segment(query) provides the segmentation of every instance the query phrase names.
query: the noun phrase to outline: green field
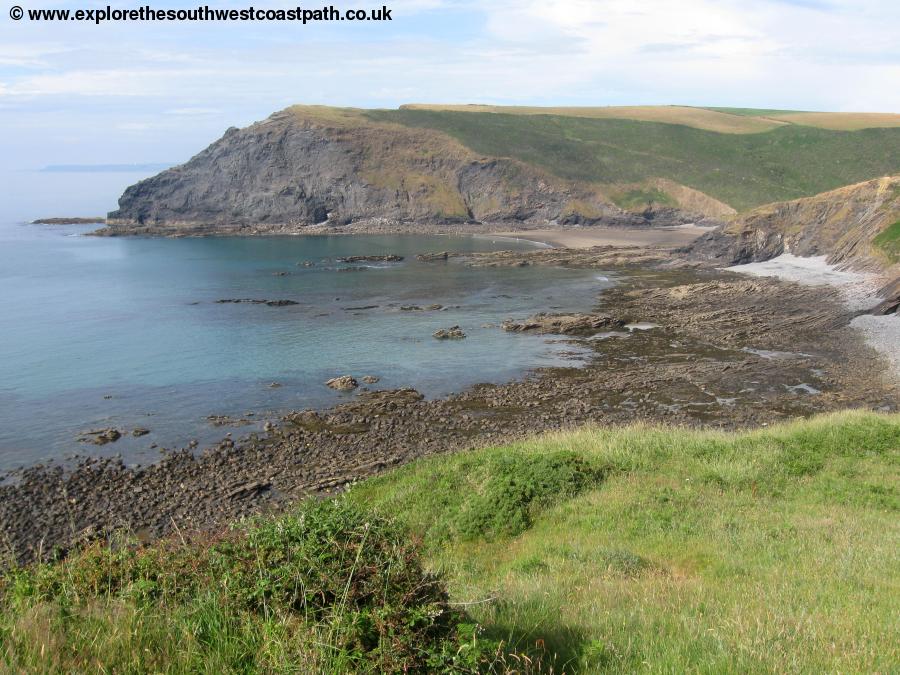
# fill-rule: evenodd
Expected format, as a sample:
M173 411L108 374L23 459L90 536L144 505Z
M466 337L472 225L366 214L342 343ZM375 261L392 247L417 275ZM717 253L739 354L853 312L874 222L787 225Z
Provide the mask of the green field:
M900 262L900 221L897 221L888 227L873 239L873 244L885 254L892 263L896 263Z
M734 115L753 117L766 117L774 115L789 114L808 111L800 111L776 109L756 108L742 108L720 107L706 107L703 109Z
M13 672L396 672L614 672L619 673L892 672L900 661L900 481L900 417L850 411L755 432L732 434L661 428L583 429L505 446L427 459L358 485L336 502L310 502L293 515L242 526L227 539L184 543L176 540L144 549L94 547L63 562L0 575L0 668Z
M563 178L605 184L637 183L656 177L666 178L703 192L742 211L766 203L809 196L849 184L900 172L900 128L873 128L854 131L836 131L789 123L761 133L719 133L684 125L642 121L550 115L452 111L404 108L399 110L363 111L369 119L443 131L478 153L491 156L510 157L532 164Z

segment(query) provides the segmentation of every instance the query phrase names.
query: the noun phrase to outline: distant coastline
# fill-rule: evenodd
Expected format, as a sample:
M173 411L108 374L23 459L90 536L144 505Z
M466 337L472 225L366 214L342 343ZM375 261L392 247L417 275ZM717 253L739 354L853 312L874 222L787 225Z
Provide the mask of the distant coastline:
M135 164L71 164L47 165L38 171L45 173L109 173L156 172L165 170L175 165L173 163L139 163Z

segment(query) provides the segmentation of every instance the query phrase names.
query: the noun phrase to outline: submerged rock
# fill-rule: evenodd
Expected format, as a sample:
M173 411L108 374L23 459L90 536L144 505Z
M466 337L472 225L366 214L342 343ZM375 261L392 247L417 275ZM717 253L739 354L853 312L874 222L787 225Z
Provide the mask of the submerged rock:
M416 255L416 259L420 261L428 262L439 261L446 261L449 257L449 253L446 251L442 252L434 253L425 253Z
M390 254L388 255L362 255L339 257L336 261L344 263L371 262L399 262L404 260L404 256Z
M115 442L122 437L122 433L116 429L112 428L106 429L87 431L79 440L80 442L91 443L97 445L106 445L104 444Z
M226 299L220 299L216 301L216 304L263 304L272 307L280 307L298 305L298 302L291 300L274 300L262 299L232 298L228 298Z
M405 305L400 307L400 311L439 311L445 308L440 304L433 304L425 307L422 307L418 305Z
M467 336L458 325L452 326L452 327L440 329L433 334L434 338L443 340L452 339L465 339Z
M66 225L89 224L101 224L105 223L105 217L56 217L52 218L44 218L35 220L30 224L47 225Z

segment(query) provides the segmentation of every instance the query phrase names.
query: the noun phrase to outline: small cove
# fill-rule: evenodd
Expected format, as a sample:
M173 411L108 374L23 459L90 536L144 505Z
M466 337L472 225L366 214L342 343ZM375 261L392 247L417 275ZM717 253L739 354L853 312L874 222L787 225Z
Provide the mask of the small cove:
M127 464L157 460L160 448L181 448L194 438L202 445L258 428L285 410L331 406L353 395L330 391L323 383L335 375L377 376L377 388L413 387L433 398L482 382L506 382L536 367L579 363L574 346L538 336L509 334L498 328L501 321L547 310L570 311L591 308L599 291L613 284L593 271L552 268L468 268L463 261L420 262L414 256L422 252L533 249L533 243L470 237L405 235L371 236L161 239L141 238L109 239L84 236L90 226L32 226L6 222L0 226L0 282L5 290L0 303L0 470L78 454L122 455ZM77 442L83 431L114 426L126 433L120 441L100 447ZM459 341L438 341L431 336L435 330L459 324L469 337ZM339 262L341 256L403 255L403 262ZM248 420L241 428L218 427L206 418L212 414ZM129 430L147 428L148 435L132 437Z

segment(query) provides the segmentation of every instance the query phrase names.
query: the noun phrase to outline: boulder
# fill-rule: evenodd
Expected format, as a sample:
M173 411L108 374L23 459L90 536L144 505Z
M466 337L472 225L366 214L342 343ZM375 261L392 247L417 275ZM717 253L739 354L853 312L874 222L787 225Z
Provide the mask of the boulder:
M86 442L98 445L106 445L104 444L115 442L121 438L122 436L121 432L113 428L106 429L94 430L85 432L83 437L79 438L79 442Z
M345 375L328 380L325 384L331 388L340 391L351 391L357 388L359 385L356 379L349 375Z

